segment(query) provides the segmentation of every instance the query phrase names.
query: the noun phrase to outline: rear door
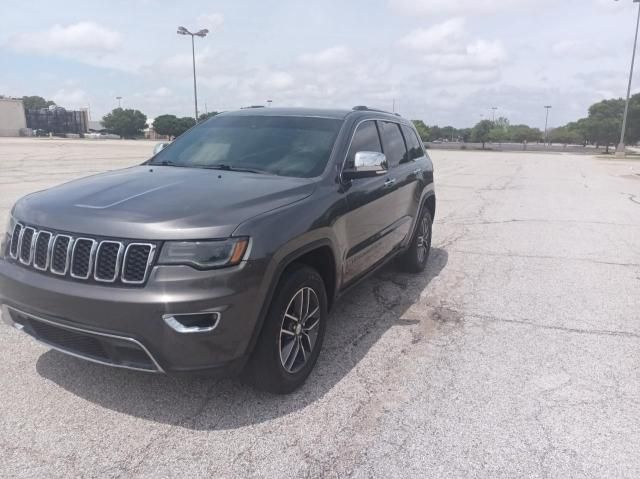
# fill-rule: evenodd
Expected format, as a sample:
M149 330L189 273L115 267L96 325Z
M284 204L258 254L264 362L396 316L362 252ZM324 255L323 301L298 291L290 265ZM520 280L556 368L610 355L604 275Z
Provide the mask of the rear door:
M400 212L404 216L412 218L418 214L420 203L420 198L425 187L424 172L426 156L416 133L410 126L405 125L401 125L401 129L404 137L407 148L407 155L401 162L399 166L399 176L403 178L402 194Z
M397 205L392 193L396 190L388 175L381 175L376 177L356 179L346 186L346 193L348 209L344 219L347 248L346 257L344 263L343 278L345 283L356 278L386 256L392 249L394 245L393 238L389 235L391 228L397 217ZM358 125L351 142L345 163L344 168L348 168L353 165L355 154L360 151L370 151L383 152L375 120L366 120Z
M393 183L391 194L395 209L395 217L392 226L393 234L392 239L393 247L397 246L408 236L411 226L412 214L410 205L416 201L414 197L416 181L415 166L411 164L402 132L399 124L395 122L378 120L378 124L382 141L383 150L389 163L389 178Z

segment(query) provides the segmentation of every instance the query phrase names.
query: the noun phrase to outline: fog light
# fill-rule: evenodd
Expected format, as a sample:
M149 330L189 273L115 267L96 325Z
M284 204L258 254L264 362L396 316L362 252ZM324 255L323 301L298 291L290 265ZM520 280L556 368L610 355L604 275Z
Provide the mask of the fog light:
M202 313L184 314L172 314L164 315L163 318L166 324L179 333L199 333L212 331L216 328L221 318L221 312L200 312Z

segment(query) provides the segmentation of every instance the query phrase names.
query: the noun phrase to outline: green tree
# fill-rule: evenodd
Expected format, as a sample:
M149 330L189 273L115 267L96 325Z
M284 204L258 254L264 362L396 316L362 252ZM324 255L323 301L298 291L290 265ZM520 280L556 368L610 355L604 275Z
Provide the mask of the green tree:
M176 129L174 135L175 137L179 136L186 131L192 127L196 124L194 118L190 117L183 117L178 119L177 118Z
M473 128L471 132L471 139L473 142L482 143L482 149L485 149L485 142L489 141L489 137L490 133L493 128L494 124L491 120L482 120L476 124Z
M153 124L153 128L159 135L170 136L175 136L175 132L177 129L178 118L174 115L168 114L164 114L166 115L161 115L155 118Z
M208 119L219 114L219 112L215 111L213 112L211 112L200 114L198 118L198 122L206 121Z
M125 138L133 138L141 135L146 126L147 116L138 110L117 108L103 117L103 125L107 131Z
M413 123L419 135L423 142L425 142L429 141L430 137L430 130L428 126L421 120L413 120Z
M579 144L583 142L583 138L579 131L571 128L567 124L567 126L556 128L550 131L548 135L550 142L554 143L571 144Z
M38 96L23 96L22 98L24 109L36 109L47 108L50 106L55 105L55 102L46 100L42 97Z

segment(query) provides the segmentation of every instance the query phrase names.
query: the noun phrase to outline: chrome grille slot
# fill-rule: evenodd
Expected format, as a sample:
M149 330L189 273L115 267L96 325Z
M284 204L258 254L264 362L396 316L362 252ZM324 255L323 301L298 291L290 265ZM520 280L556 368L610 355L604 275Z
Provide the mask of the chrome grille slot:
M141 286L146 283L155 258L156 244L127 240L105 239L86 237L77 237L48 230L39 230L35 227L17 223L10 235L7 249L8 255L13 261L41 272L62 277L101 283L136 286Z
M95 240L88 238L79 238L75 240L73 247L71 261L71 277L78 279L88 279L91 274L94 261L97 243Z
M141 243L132 243L127 246L124 256L124 262L122 270L122 282L129 284L141 284L145 282L150 267L154 257L155 246L151 244Z
M19 258L21 263L28 265L31 263L33 255L33 241L35 233L34 228L29 227L25 227L22 231L20 237Z
M43 271L47 270L49 266L50 256L53 235L49 232L45 231L39 231L36 235L34 243L35 245L35 249L33 263L34 268Z
M66 275L69 268L70 259L72 242L72 237L65 235L56 235L53 243L52 250L50 271L55 274L60 275Z
M102 241L97 248L94 273L94 280L102 282L115 282L118 276L122 255L124 248L122 243L114 241Z
M10 252L10 256L14 259L18 259L19 245L20 237L23 227L21 224L16 224L12 233L11 240Z

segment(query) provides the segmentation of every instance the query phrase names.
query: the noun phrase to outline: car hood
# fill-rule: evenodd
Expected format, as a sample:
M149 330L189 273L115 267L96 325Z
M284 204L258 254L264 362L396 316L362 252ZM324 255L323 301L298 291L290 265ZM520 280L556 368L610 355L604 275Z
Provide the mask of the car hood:
M240 223L250 218L301 200L310 195L315 188L315 180L248 173L163 166L139 166L84 178L26 196L15 205L14 215L19 221L41 227L78 234L152 240L219 238L229 236Z

